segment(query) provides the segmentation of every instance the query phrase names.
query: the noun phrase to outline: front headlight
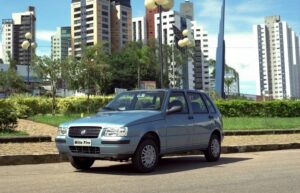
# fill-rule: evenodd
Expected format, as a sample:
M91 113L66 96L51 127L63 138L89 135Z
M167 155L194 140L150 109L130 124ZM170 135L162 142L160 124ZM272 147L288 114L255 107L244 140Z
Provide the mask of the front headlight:
M67 134L67 132L68 128L66 127L58 127L58 135L63 135L63 136Z
M127 136L128 130L128 128L126 127L122 127L118 128L104 128L104 132L103 136L110 137L122 137Z

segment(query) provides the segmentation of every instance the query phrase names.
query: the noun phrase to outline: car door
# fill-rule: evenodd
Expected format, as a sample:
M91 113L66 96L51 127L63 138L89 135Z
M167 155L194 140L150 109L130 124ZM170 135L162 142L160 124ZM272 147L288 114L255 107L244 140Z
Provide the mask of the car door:
M167 140L166 138L167 146L167 150L168 152L184 150L187 149L192 146L191 137L193 130L193 120L191 116L190 117L190 112L186 98L185 93L183 92L177 91L175 92L171 92L170 96L168 100L168 109L169 109L175 106L182 106L182 110L180 112L168 113L167 113L166 118L166 122Z
M207 139L209 138L211 127L211 121L209 117L209 112L207 107L200 93L196 92L188 92L188 98L191 105L191 108L193 112L194 122L192 139L192 143L195 148L203 148L207 146Z
M206 94L203 93L201 94L207 107L209 112L209 116L208 116L209 118L210 132L214 129L216 128L216 120L218 119L218 115L216 110L213 104L212 103L212 102ZM208 136L207 143L207 145L210 137L210 136Z

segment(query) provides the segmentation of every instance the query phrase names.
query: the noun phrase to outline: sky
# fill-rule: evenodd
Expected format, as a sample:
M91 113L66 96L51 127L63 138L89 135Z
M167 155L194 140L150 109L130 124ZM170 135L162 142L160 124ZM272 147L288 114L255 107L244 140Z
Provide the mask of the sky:
M258 62L255 58L256 53L254 47L255 42L252 31L252 26L256 24L263 24L265 16L274 15L280 15L282 20L287 22L292 29L300 36L300 0L226 0L225 36L226 46L226 63L230 66L234 67L240 74L240 85L241 93L252 94L256 93L255 81L258 74ZM49 55L51 48L50 43L51 37L55 32L57 26L70 26L70 4L71 0L0 0L0 20L10 18L12 12L22 12L26 10L29 5L36 6L37 21L36 26L37 27L36 36L38 45L37 54L42 55ZM221 5L222 0L190 0L194 2L194 10L195 18L208 32L209 36L210 58L214 59L216 54L217 38L219 24ZM144 4L144 0L131 0L133 13L133 17L143 16L145 11ZM175 0L175 5L174 10L179 10L179 4L185 0ZM0 46L0 59L2 54L2 46Z

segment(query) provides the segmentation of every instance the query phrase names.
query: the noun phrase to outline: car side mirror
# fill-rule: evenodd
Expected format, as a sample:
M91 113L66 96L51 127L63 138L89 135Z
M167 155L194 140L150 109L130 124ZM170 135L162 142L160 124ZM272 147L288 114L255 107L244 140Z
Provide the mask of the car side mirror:
M167 114L171 114L179 112L183 111L182 110L182 106L175 106L171 107L171 108L167 110Z

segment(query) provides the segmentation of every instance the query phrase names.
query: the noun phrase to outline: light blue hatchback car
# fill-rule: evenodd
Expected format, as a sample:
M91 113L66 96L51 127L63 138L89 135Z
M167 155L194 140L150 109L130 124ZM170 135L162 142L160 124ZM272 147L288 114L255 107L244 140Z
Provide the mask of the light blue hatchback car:
M88 117L59 125L58 134L55 140L59 152L68 156L71 163L76 169L89 169L96 159L105 159L126 161L131 158L134 168L141 172L149 172L154 170L158 164L160 158L167 154L179 152L186 152L194 150L199 150L203 151L207 161L215 161L219 160L221 151L221 141L223 140L222 119L219 111L207 94L198 91L175 89L162 89L158 90L141 90L124 92L118 95L108 104L104 107L94 116Z

